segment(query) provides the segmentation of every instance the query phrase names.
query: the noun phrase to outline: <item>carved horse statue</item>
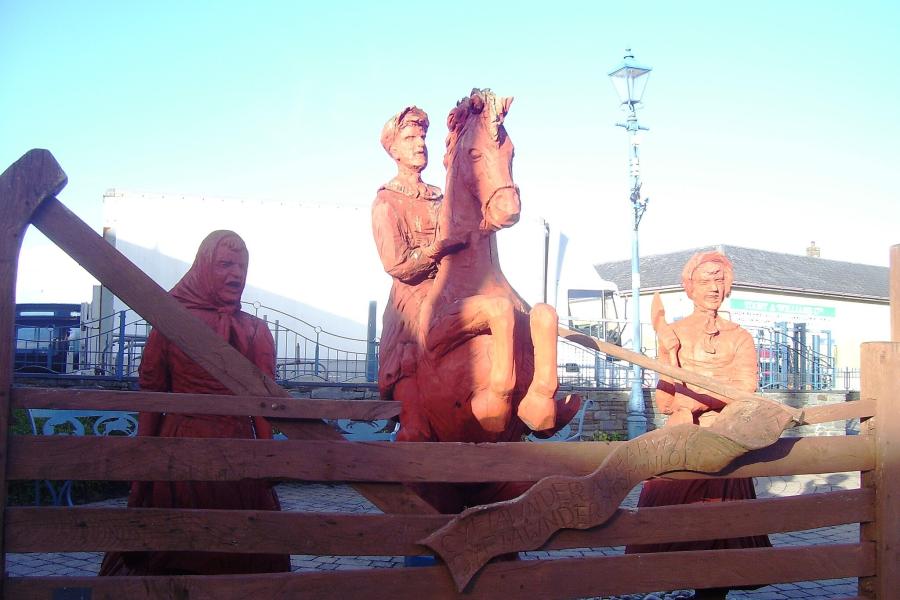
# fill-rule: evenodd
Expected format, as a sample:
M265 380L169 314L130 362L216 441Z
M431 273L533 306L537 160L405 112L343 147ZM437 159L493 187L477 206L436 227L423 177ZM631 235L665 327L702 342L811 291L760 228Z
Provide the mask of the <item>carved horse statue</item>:
M518 222L520 210L519 190L512 177L513 144L502 125L513 98L499 98L489 90L474 90L449 113L445 161L447 172L445 196L437 226L436 243L453 249L441 260L435 280L421 307L418 331L421 357L415 374L415 385L395 390L395 397L403 403L398 441L454 441L477 442L520 441L530 430L549 435L566 424L578 410L581 400L575 396L557 402L557 314L554 308L543 303L530 308L502 275L498 257L495 232ZM448 499L448 490L422 495L444 512L457 512L466 506L513 497L528 487L497 484L470 487L469 493L457 493L457 505ZM448 486L459 491L463 486Z

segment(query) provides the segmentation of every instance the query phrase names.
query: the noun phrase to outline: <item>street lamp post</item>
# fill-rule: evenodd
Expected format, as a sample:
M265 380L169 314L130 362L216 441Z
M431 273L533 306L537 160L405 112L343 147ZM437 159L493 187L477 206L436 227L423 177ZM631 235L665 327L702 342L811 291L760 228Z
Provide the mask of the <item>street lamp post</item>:
M622 108L627 112L626 123L616 123L628 132L630 147L630 168L631 186L630 199L633 209L632 258L632 295L633 351L641 353L641 332L639 302L640 286L640 271L638 233L640 221L646 209L649 199L641 197L641 184L639 158L639 132L649 130L639 125L636 110L640 104L651 68L637 64L630 49L627 48L623 63L609 74L619 96ZM647 431L647 425L642 386L642 368L634 364L627 419L628 438L632 439Z

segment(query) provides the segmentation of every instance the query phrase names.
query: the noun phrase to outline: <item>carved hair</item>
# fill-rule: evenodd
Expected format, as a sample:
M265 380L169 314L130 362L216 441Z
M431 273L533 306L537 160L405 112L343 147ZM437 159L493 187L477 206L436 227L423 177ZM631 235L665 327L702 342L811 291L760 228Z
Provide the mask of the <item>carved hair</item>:
M722 253L718 251L708 251L694 254L684 267L682 274L682 284L686 293L690 297L693 290L693 285L692 276L695 270L701 265L705 263L711 262L720 264L724 273L724 297L729 297L734 277L733 265L730 260Z
M382 130L380 140L382 146L390 155L390 149L404 124L416 124L421 126L427 132L429 125L428 115L421 109L415 106L407 106L401 111L389 119L385 124Z

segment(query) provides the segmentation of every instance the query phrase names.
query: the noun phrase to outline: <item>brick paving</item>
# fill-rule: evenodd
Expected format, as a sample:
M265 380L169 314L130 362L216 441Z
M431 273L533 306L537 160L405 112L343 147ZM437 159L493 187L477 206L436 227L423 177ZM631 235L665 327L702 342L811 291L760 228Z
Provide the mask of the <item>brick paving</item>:
M278 485L278 492L285 510L298 511L323 511L357 513L377 512L376 508L346 484L291 483ZM8 576L46 576L50 575L89 576L96 575L103 553L91 552L51 553L7 554L6 568ZM810 598L835 598L855 596L857 582L854 578L770 585L753 591L734 591L728 594L728 600L784 600ZM830 474L785 477L757 478L756 489L759 497L789 496L859 487L859 473L834 473ZM342 570L366 568L389 568L403 565L403 557L293 555L291 559L293 571ZM853 543L858 541L859 525L843 525L796 532L772 534L771 539L775 546L787 546L816 544ZM573 549L558 551L525 553L524 559L555 558L622 554L623 547ZM635 506L638 493L637 488L623 501L623 506ZM111 506L124 506L124 498L102 503Z

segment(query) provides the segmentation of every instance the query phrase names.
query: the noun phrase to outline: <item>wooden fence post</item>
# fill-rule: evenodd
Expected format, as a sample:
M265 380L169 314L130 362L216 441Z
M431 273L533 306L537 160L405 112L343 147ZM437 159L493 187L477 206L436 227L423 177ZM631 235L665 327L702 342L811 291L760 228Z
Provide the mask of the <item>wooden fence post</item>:
M9 424L11 420L10 393L14 363L14 333L16 280L19 250L32 213L46 197L58 193L66 185L67 177L47 150L31 150L0 175L0 566L5 565L4 528L6 497L6 468ZM0 578L0 597L3 597L3 580Z
M900 391L900 245L893 245L890 254L890 322L892 343L863 343L861 350L861 399L875 399L875 415L863 430L874 436L875 452L875 470L862 473L862 486L875 488L876 493L875 522L861 525L860 535L861 541L873 541L876 545L876 576L859 579L859 594L869 598L886 599L893 598L900 587L900 575L897 570L900 559L900 421L896 418L900 407Z

